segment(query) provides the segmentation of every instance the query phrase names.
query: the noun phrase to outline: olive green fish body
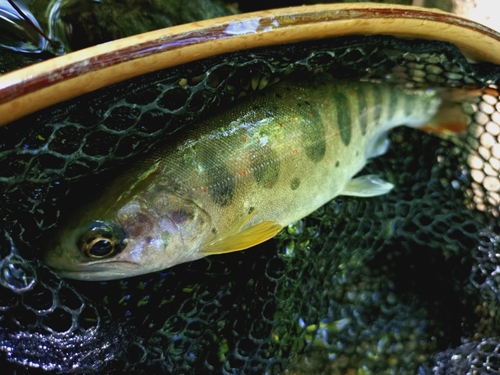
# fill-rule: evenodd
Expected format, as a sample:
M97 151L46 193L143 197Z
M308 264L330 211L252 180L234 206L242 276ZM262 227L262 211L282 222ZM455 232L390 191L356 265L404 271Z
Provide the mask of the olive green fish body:
M155 155L160 161L158 175L165 177L165 184L154 194L161 194L173 186L211 215L215 231L225 231L246 218L251 210L256 212L244 226L249 227L265 220L272 220L284 226L305 216L340 193L355 174L366 164L366 160L385 151L387 130L395 126L412 121L416 126L423 125L435 112L440 102L432 92L426 100L422 100L422 92L413 95L403 90L399 91L390 86L368 83L347 83L331 80L326 81L322 78L313 83L306 81L283 83L270 91L252 98L213 118L189 132L175 152L164 157L159 150Z
M156 149L140 164L149 166L143 170L133 169L112 184L90 210L81 212L58 235L47 255L48 264L60 270L63 276L86 279L105 279L129 276L162 269L207 255L246 248L270 238L283 227L307 215L339 194L369 196L387 193L392 185L372 177L352 178L366 163L367 159L384 153L387 147L387 131L398 125L420 126L426 124L437 112L441 100L435 90L409 90L388 85L366 82L346 82L335 80L326 74L312 74L298 80L283 82L242 100L223 112L207 119L187 130L174 146Z

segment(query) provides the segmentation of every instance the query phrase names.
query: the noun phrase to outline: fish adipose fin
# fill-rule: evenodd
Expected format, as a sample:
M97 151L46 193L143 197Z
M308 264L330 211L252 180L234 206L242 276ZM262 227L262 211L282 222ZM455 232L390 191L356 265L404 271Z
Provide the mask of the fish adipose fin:
M351 179L340 193L340 195L352 196L361 197L369 197L381 195L388 193L394 186L394 185L382 179L375 175L365 175Z
M241 231L241 229L249 220L252 217L256 210L254 209L245 219L241 224L237 225L228 233L220 237L215 241L200 251L203 254L209 255L214 254L221 254L239 251L252 247L268 240L275 236L283 227L274 221L265 221Z
M436 113L431 120L419 128L420 129L429 132L436 133L445 137L452 135L462 135L466 133L468 127L467 123L468 119L467 115L463 111L461 103L469 101L482 95L482 91L478 89L470 90L453 88L451 89L440 89L438 93L442 100L441 104Z

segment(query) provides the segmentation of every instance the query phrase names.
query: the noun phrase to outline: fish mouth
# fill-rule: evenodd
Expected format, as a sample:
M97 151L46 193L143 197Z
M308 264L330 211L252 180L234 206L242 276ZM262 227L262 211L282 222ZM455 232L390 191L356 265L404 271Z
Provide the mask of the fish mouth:
M140 265L132 262L123 261L113 261L111 260L106 262L99 262L99 264L93 263L80 264L80 268L70 269L63 269L55 267L51 267L60 277L85 281L105 281L126 278L142 274ZM119 263L119 267L113 266L114 262L117 266Z

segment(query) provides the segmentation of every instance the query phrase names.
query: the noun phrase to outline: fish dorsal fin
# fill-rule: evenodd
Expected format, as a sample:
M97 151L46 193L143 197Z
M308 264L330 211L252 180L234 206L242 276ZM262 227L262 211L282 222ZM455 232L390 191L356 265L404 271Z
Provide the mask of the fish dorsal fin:
M203 254L209 255L214 254L223 254L243 250L259 244L275 236L283 227L274 221L264 221L260 223L241 231L241 228L248 222L255 212L255 208L242 222L236 225L227 233L217 238L216 240L200 251Z
M388 193L394 186L394 185L382 179L375 175L365 175L351 179L340 193L340 195L363 197L369 197L381 195Z

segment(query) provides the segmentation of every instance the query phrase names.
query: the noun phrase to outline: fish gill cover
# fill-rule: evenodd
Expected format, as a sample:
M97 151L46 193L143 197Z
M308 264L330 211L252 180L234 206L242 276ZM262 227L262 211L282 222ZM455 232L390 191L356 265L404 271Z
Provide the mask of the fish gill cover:
M389 195L366 199L340 197L287 228L275 239L244 252L211 257L149 275L108 282L63 281L38 260L57 222L71 213L73 200L119 171L119 167L160 142L168 142L182 126L194 126L198 118L246 93L250 94L295 72L324 69L341 78L370 78L437 86L493 86L499 78L500 70L491 64L469 64L455 47L447 43L379 37L346 37L318 42L312 42L233 53L145 75L57 105L21 119L0 129L0 168L2 232L0 274L0 348L2 363L12 373L20 374L43 370L64 373L198 374L202 373L249 374L416 374L500 373L497 309L499 300L498 255L498 177L500 154L495 140L500 131L494 90L464 108L471 116L471 129L464 142L454 142L403 127L392 132L389 153L368 163L364 171L382 176L396 185Z

